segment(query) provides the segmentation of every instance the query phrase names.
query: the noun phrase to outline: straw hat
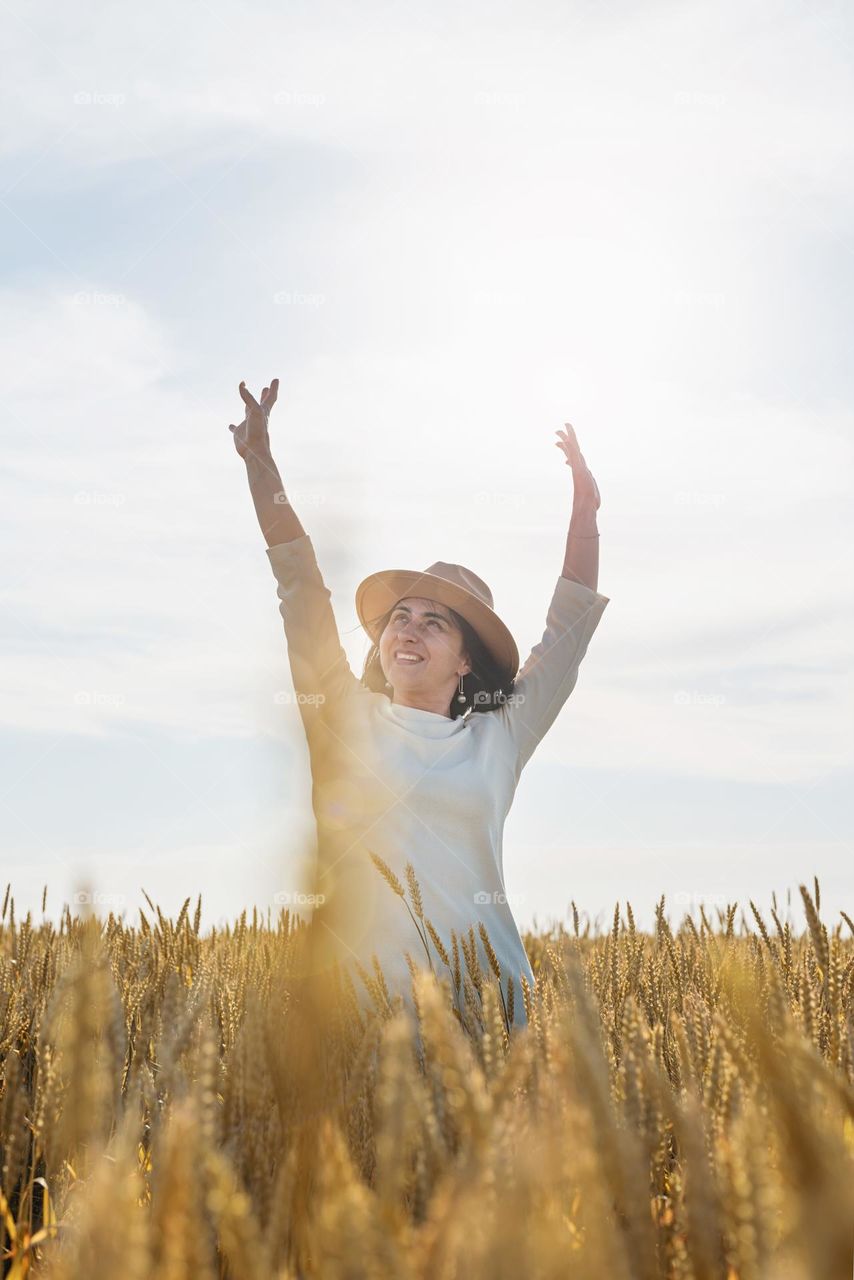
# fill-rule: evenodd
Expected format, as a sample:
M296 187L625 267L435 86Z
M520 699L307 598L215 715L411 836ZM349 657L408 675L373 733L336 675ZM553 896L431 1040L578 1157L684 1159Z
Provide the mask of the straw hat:
M361 582L356 591L355 601L357 614L362 625L373 642L379 642L378 622L402 597L415 596L433 599L456 611L471 625L510 680L516 676L519 666L519 653L512 634L493 609L493 596L487 584L470 570L462 565L438 561L422 572L407 570L384 570L370 575Z

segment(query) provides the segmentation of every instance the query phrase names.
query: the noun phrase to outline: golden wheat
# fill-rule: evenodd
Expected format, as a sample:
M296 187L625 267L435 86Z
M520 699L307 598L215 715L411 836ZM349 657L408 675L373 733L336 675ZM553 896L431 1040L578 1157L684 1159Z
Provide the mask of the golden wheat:
M630 904L617 904L604 934L572 903L571 924L524 936L535 982L503 976L485 925L449 930L449 948L430 919L411 863L404 886L380 858L374 860L427 951L407 952L412 1009L390 988L375 956L371 969L314 971L314 927L285 911L273 922L244 912L233 925L201 933L201 899L185 901L174 921L149 899L137 922L76 916L66 907L58 924L18 919L7 887L0 925L0 1228L7 1276L72 1280L93 1274L108 1280L409 1277L413 1279L583 1275L631 1280L830 1280L851 1275L854 1210L854 922L844 911L837 925L823 919L819 883L799 886L807 927L800 935L774 899L768 926L756 901L673 923L659 900L651 933L639 930ZM513 1024L522 1003L527 1025Z

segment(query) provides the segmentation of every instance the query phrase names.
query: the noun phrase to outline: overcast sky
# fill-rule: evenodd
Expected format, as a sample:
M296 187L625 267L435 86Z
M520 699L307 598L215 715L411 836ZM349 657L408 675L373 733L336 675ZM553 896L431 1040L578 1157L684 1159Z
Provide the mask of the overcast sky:
M568 703L526 769L505 832L506 885L521 925L566 917L570 900L604 921L627 898L646 924L662 892L673 919L700 900L769 903L818 873L828 914L852 909L852 371L854 18L840 2L725 3L333 4L39 5L5 0L0 194L3 399L2 750L0 836L19 911L58 908L85 879L133 915L143 887L169 911L201 890L208 925L255 904L263 911L295 883L311 826L309 773L297 710L276 696L292 687L274 581L228 424L243 416L236 384L282 383L270 426L275 456L331 589L344 647L359 672L368 646L353 609L355 585L372 570L455 560L486 579L524 657L540 635L562 561L572 490L554 430L571 420L602 495L600 591L611 599Z

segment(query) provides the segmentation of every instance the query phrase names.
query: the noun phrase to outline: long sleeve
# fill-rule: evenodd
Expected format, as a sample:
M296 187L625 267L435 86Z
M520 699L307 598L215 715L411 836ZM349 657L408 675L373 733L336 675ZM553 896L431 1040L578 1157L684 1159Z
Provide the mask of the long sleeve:
M310 536L306 534L293 540L267 548L267 554L278 585L279 610L283 620L293 681L303 719L306 724L326 705L362 686L350 667L341 644L331 604L331 595L323 580Z
M546 627L541 640L535 645L516 678L512 695L497 714L501 716L515 748L518 773L525 766L542 737L553 723L577 682L579 667L594 632L610 599L580 583L560 576L547 613Z

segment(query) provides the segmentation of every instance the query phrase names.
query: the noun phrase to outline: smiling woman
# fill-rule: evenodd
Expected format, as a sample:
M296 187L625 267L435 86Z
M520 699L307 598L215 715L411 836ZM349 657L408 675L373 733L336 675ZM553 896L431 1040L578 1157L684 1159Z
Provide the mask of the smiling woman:
M374 692L388 692L397 704L426 707L455 719L470 712L483 712L496 706L496 699L511 693L512 683L506 664L499 662L470 622L454 609L429 598L407 597L387 611L367 631L380 637L370 648L363 667L362 682ZM438 677L439 688L437 693L437 666L446 668L447 678ZM432 670L424 670L424 659L434 664Z
M402 705L425 708L446 715L450 698L458 683L461 695L463 677L470 669L465 653L462 632L449 611L431 600L410 597L395 606L386 626L381 631L379 644L381 665L388 678L385 683L393 692L393 700Z
M364 579L355 593L356 612L372 643L360 680L349 667L312 543L289 504L269 447L268 419L278 391L275 379L257 403L241 382L246 418L234 431L237 451L246 460L250 487L276 581L293 679L310 754L318 841L318 918L327 941L323 963L339 962L360 976L378 963L390 990L412 1006L410 963L440 968L463 940L473 964L494 975L517 1024L527 1020L520 985L535 981L504 886L503 828L522 771L575 686L579 667L609 598L598 593L597 489L570 427L558 442L573 470L574 500L563 566L548 607L545 631L521 668L514 638L495 610L489 586L466 566L438 561L425 570L383 570ZM422 955L412 920L390 888L409 878L410 870L420 885L422 915L431 921L434 950Z

